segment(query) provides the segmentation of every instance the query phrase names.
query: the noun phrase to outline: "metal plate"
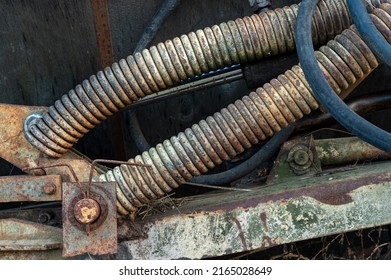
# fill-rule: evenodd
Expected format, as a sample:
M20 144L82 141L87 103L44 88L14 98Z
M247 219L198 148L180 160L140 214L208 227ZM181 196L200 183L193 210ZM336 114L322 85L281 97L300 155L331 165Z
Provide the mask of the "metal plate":
M0 177L0 202L8 202L31 201L61 201L61 179L59 175L49 175L47 176L12 176Z
M119 226L120 239L128 240L119 243L117 259L195 259L213 257L246 251L266 249L277 245L371 227L389 224L391 220L391 205L389 201L391 194L391 164L388 162L383 164L375 164L349 171L296 180L260 187L251 188L252 192L222 192L194 198L180 207L160 216L152 216L140 222L139 238L131 235L135 230L134 224L125 222Z
M32 222L15 219L0 219L0 251L35 251L56 249L61 247L61 229Z
M91 198L95 199L101 206L101 215L99 219L90 225L91 229L90 234L87 236L84 226L76 221L73 215L73 206L79 199L83 197L79 187L76 183L63 183L63 190L63 257L70 257L86 253L94 255L113 254L117 252L117 235L116 198L116 187L115 183L106 183L93 183L91 187ZM83 187L88 186L84 182Z

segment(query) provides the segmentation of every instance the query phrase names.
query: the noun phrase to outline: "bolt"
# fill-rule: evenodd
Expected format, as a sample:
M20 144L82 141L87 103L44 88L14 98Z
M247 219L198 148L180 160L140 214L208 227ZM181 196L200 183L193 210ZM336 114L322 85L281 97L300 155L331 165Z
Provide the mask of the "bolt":
M100 214L100 205L95 200L88 198L84 198L76 203L74 207L74 215L77 221L83 224L89 225L90 224L97 220Z
M310 161L310 157L308 153L308 152L303 149L300 149L296 151L293 156L294 161L297 165L304 166Z
M44 213L40 213L38 219L39 223L43 224L47 224L52 218L52 215L48 212L42 212Z
M48 183L44 185L44 193L48 195L51 195L55 193L56 191L56 187L55 185L51 183Z

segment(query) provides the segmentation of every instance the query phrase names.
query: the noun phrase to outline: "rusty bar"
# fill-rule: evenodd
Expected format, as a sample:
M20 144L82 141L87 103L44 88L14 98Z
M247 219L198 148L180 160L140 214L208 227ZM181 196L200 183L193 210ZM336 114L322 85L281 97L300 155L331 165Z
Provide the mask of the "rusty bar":
M62 181L60 175L50 175L46 176L14 176L0 177L0 202L9 202L32 201L40 202L47 201L61 201L61 188Z
M34 170L43 170L51 168L62 167L67 167L72 176L75 181L80 187L81 189L80 181L77 176L76 173L70 164L63 163L61 164L54 164L42 166L33 167L29 168L24 168L23 171L26 172ZM92 173L93 169L89 172Z
M2 219L0 222L0 251L35 251L56 249L61 248L62 242L62 230L58 228L31 222L14 219Z
M36 251L0 251L0 259L3 260L55 260L62 259L61 250L62 249L52 249L54 250Z
M113 57L114 57L112 45L112 41L110 29L108 9L108 5L107 0L91 0L91 5L93 13L94 19L94 23L97 40L98 47L100 60L102 66L105 67L110 66L113 62Z
M387 162L336 174L326 175L253 189L251 193L235 192L225 192L205 197L195 198L177 209L158 217L150 217L149 220L139 221L142 234L138 239L124 241L119 244L117 259L177 259L184 258L197 259L271 247L277 245L375 226L391 223L389 197L391 197L391 163ZM124 223L117 231L126 233L118 238L124 240L132 229Z
M99 54L99 57L102 68L111 66L114 62L114 55L112 39L110 26L110 22L108 6L108 0L91 0L91 6L93 14L95 30ZM121 159L125 159L125 148L123 144L124 135L122 129L123 125L123 121L120 115L115 115L109 119L109 126L111 133L111 141L113 142L114 150L116 157ZM104 72L109 76L108 73L112 73L110 67L105 69L109 71Z
M391 159L391 155L369 144L362 140L355 137L343 137L345 138L327 139L315 140L316 149L319 159L323 165L341 165L343 164L377 160L386 159Z

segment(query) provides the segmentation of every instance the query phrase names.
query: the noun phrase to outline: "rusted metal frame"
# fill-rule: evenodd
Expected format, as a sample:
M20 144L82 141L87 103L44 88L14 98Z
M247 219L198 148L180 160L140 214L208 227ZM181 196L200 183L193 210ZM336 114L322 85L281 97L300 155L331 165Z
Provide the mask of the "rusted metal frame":
M0 104L0 137L1 141L0 150L0 157L21 169L53 164L70 164L75 171L78 177L82 181L87 181L89 174L91 162L88 158L75 151L69 151L61 159L54 159L46 156L28 142L23 135L24 131L23 126L24 120L28 115L36 113L40 114L48 109L45 107L27 106L3 104ZM64 181L70 180L69 172L63 168L53 168L45 170L43 173L37 173L40 175L45 175L56 174L61 175ZM98 175L98 172L94 171L94 175ZM32 171L31 171L31 174L38 174Z
M377 225L390 223L389 213L391 209L388 198L391 194L390 182L391 164L388 162L346 172L270 186L266 188L254 188L250 195L245 193L222 193L194 199L176 211L160 217L152 217L139 223L138 227L125 221L119 228L120 238L136 238L128 233L138 231L139 238L131 241L122 241L119 245L117 259L156 259L199 258L215 256L255 249L266 248L280 244ZM18 255L13 251L0 253L1 259L32 258L36 259L61 258L55 249L47 251L29 251L27 255Z
M32 201L40 202L45 201L61 201L61 195L62 183L60 175L49 175L47 176L8 176L0 177L0 202L9 202Z
M96 37L99 54L99 57L102 68L111 66L114 62L114 54L113 47L110 24L110 20L107 0L91 0L91 6L92 10ZM123 121L121 115L114 115L109 120L109 125L111 132L111 139L113 143L116 158L121 159L125 159L124 135L123 134Z
M251 193L236 192L222 193L194 199L177 210L160 217L152 217L148 220L140 221L140 229L143 233L139 239L124 241L119 244L117 259L172 259L187 258L196 259L264 248L297 241L391 223L389 196L391 198L391 163L387 162L336 174L332 174L273 185L262 188L254 188ZM119 227L119 232L135 232L129 225L124 224Z
M62 218L60 205L53 202L49 202L41 206L43 204L33 206L23 207L17 207L4 210L0 211L0 220L5 219L15 219L37 223L50 226L54 226L58 227L62 225Z
M319 159L322 165L341 165L350 163L354 163L378 160L391 159L391 154L388 153L379 149L356 137L342 137L344 138L328 139L323 139L315 140L316 151Z
M298 176L314 176L318 175L322 172L322 168L329 168L333 166L370 162L378 160L382 160L391 159L391 155L375 147L356 137L347 137L328 139L314 139L311 135L300 138L297 138L284 143L274 163L274 166L267 179L267 183L278 183L294 179Z
M63 224L63 257L71 257L85 253L89 253L94 255L111 254L115 254L117 250L117 214L115 200L116 202L116 184L106 182L97 184L82 183L82 190L76 183L64 183L63 188L63 206L62 210ZM91 188L88 199L84 198L84 193L86 188ZM87 205L82 202L93 202L95 205Z
M62 244L62 230L59 228L16 219L0 219L0 251L34 251L49 250L61 248Z
M21 251L0 251L0 259L3 260L55 260L62 259L62 254L61 249L52 249L54 250L35 251L37 250Z
M91 6L92 10L97 43L98 46L99 56L102 67L110 66L113 62L114 53L113 51L109 17L107 0L91 0Z

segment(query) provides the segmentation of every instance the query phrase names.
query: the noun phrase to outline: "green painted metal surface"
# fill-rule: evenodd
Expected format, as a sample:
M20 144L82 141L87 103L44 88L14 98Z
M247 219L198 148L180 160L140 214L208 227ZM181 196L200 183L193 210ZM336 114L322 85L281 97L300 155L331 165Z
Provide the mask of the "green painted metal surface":
M391 223L391 205L388 201L391 197L391 163L368 166L341 173L325 173L320 177L306 178L269 186L265 188L254 188L248 193L227 192L193 200L176 211L159 218L155 218L145 222L144 228L145 238L122 242L119 246L118 258L131 259L171 259L188 258L195 259L270 247L276 245L323 236Z

